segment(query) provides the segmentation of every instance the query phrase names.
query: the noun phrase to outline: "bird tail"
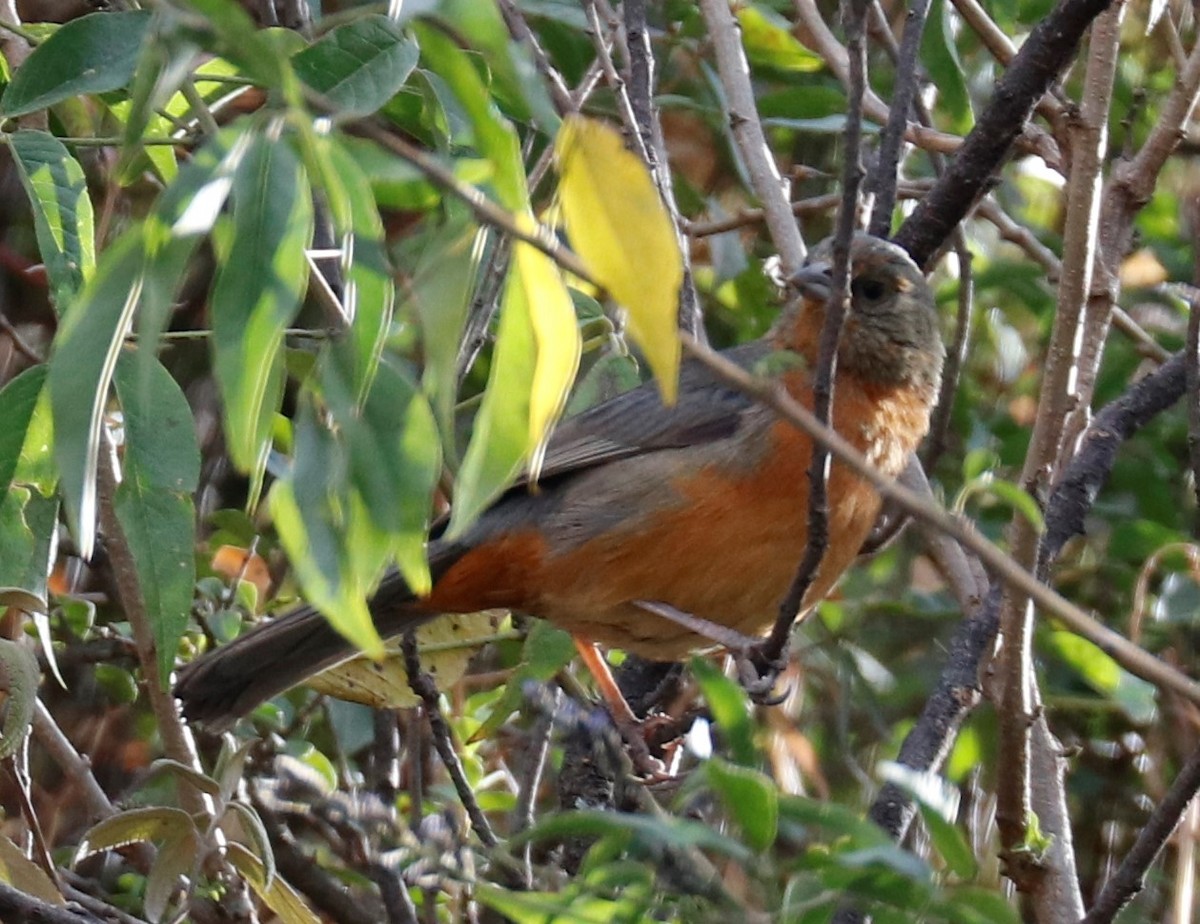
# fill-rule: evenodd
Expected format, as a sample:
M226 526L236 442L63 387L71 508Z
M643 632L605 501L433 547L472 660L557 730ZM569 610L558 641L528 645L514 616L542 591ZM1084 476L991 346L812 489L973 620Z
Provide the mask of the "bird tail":
M219 732L256 706L280 694L317 673L353 656L357 649L333 628L324 616L311 606L303 606L261 625L181 669L174 693L181 703L184 715ZM389 573L369 604L378 631L384 639L399 636L437 615L426 610L397 573ZM431 552L431 567L436 576L456 560L462 549L445 547Z

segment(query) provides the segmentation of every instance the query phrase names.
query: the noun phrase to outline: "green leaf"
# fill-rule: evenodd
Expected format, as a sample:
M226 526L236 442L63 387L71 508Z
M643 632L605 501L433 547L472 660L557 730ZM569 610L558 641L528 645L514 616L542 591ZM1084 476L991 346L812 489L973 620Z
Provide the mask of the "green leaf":
M330 162L340 181L349 213L349 225L341 230L343 251L350 259L346 260L343 301L350 324L348 334L335 342L332 352L344 374L348 375L354 391L354 400L361 404L366 398L378 369L385 341L392 322L395 298L393 274L387 254L383 223L366 177L346 150L339 144L330 144L328 152Z
M274 485L269 498L270 508L281 540L303 588L306 599L329 619L334 628L373 658L381 658L385 651L365 601L391 555L387 536L373 526L372 518L357 493L347 492L349 465L344 448L325 425L318 420L310 398L302 401L295 422L295 450L292 471Z
M0 497L0 605L18 607L32 614L46 614L48 610L47 581L53 563L52 556L56 543L58 500L19 485L11 485Z
M478 272L480 232L467 210L456 206L447 208L447 223L419 240L421 249L412 262L412 278L404 289L407 308L415 313L420 322L425 359L422 377L423 388L428 395L449 452L453 452L454 410L458 388L458 354L460 340L470 305L471 291Z
M0 391L0 489L8 488L13 479L26 446L27 437L31 434L35 410L41 397L48 370L47 365L39 365L26 370L8 382Z
M1157 689L1151 684L1133 675L1120 666L1114 659L1095 644L1066 630L1056 630L1049 633L1048 647L1064 662L1075 670L1088 685L1097 692L1112 699L1131 720L1139 724L1150 724L1157 715Z
M529 212L530 204L518 136L511 122L502 116L468 55L440 31L422 27L418 29L422 54L455 95L471 124L476 150L490 161L494 171L493 186L498 202L511 212ZM480 8L492 6L471 1L473 6Z
M381 365L360 417L350 415L344 404L336 415L346 439L350 463L350 480L375 526L389 536L389 544L406 583L418 595L427 594L432 586L425 549L434 490L441 473L441 458L436 424L430 407L415 386L391 364ZM363 551L351 548L347 554L358 557Z
M225 426L231 457L240 469L258 475L264 465L281 384L280 353L284 332L298 310L307 274L304 250L311 240L314 220L312 200L304 170L290 146L262 133L253 139L233 178L233 211L225 238L217 248L218 265L211 298L215 367L226 413Z
M419 59L419 50L414 42L406 39L400 27L386 15L370 15L352 21L338 27L293 57L292 64L299 79L327 99L339 118L371 113L383 106L403 85Z
M522 650L522 662L508 682L473 736L476 741L487 738L497 731L524 702L526 685L530 683L545 683L575 657L577 652L572 637L567 633L542 620L535 620L530 629Z
M66 518L84 559L91 558L95 538L97 465L103 415L108 399L109 387L124 337L129 330L143 285L143 229L137 225L120 236L105 252L93 277L85 285L76 302L67 310L58 334L48 377L55 436L54 453L58 464Z
M180 809L163 806L130 809L103 820L91 828L76 851L74 862L78 864L82 860L98 852L134 843L149 842L160 842L167 838L177 837L183 832L195 829L195 824L188 813Z
M0 739L0 760L8 759L19 751L30 731L41 673L36 660L26 646L20 642L0 637L0 677L8 694Z
M258 813L252 808L238 801L232 801L226 805L226 817L236 818L243 835L250 840L256 856L262 864L264 887L270 889L276 875L276 867L274 855L267 831Z
M33 51L14 76L0 100L0 116L10 118L45 108L72 97L106 92L124 87L133 76L138 58L138 53L152 15L145 11L95 13L76 19L64 25Z
M720 796L727 810L741 828L747 843L753 850L764 851L774 843L778 829L778 789L770 779L758 771L729 763L715 756L705 763L704 768L709 784Z
M591 810L574 810L554 814L540 821L531 828L517 834L509 840L512 845L564 838L616 837L653 850L698 848L713 851L743 863L754 862L754 856L744 845L709 825L664 815L656 817Z
M953 130L964 134L972 128L973 119L968 88L954 39L951 7L942 0L932 0L928 13L928 23L922 38L921 57L938 89L940 106L953 120Z
M195 868L199 865L201 843L197 832L193 829L183 829L168 836L158 851L145 883L144 908L147 918L153 922L160 921L166 914L171 897L176 892L180 877L192 878Z
M139 588L154 631L160 678L166 684L174 665L178 644L187 627L195 582L195 513L192 497L199 479L200 460L190 408L180 388L161 364L152 363L149 380L143 382L133 361L120 364L115 380L127 430L122 481L114 498L114 508L134 560Z
M765 66L792 73L809 73L819 71L825 67L823 59L803 46L792 34L790 24L782 16L764 7L746 4L737 8L737 17L742 33L742 42L750 63Z
M186 785L190 786L199 792L217 799L221 798L221 789L219 783L210 776L181 762L168 758L159 758L152 763L147 774L147 781L151 778L159 776L169 776Z
M576 887L553 892L510 891L480 882L474 889L475 898L482 904L517 924L540 924L551 921L555 924L602 924L637 920L641 904L627 897L614 900L593 895L578 895Z
M74 298L95 266L93 211L82 168L60 141L47 133L39 131L18 131L8 137L22 184L31 202L39 249L53 293L53 303L60 309Z
M277 46L267 30L260 30L245 10L232 0L179 0L178 5L198 12L217 38L211 50L235 64L245 76L267 88L280 90L288 104L300 105L299 84L288 62L288 51Z
M735 682L725 676L708 661L700 658L693 658L690 663L692 671L710 707L715 725L729 746L735 761L744 766L752 766L757 762L758 752L753 739L754 731L750 712L745 694Z

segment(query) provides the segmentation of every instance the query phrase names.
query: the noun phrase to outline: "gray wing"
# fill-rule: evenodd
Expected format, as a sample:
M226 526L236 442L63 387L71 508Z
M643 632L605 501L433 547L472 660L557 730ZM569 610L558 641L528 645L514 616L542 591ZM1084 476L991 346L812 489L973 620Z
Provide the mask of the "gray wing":
M751 399L718 380L699 362L688 359L681 365L679 399L671 408L662 404L657 385L651 382L612 398L561 422L549 441L538 481L545 481L611 461L654 451L700 444L729 437L738 429L743 413L754 404ZM766 344L757 341L723 352L725 357L748 369L770 351Z

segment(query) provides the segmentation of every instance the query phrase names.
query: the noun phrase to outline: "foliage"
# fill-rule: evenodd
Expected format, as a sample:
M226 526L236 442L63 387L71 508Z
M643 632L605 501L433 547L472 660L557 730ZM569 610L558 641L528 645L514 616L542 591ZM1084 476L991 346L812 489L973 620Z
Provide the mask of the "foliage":
M570 639L554 628L496 612L428 629L418 642L478 808L500 835L494 846L464 816L393 646L378 636L365 600L391 566L419 593L432 586L424 544L452 489L449 535L459 535L539 457L556 420L651 377L668 403L678 389L680 280L696 285L711 342L721 348L762 335L784 301L735 122L699 8L679 1L654 5L650 30L663 149L629 129L634 39L602 2L453 0L377 7L331 3L300 28L266 27L231 0L174 0L8 29L0 140L10 152L0 259L6 273L0 344L0 588L10 632L0 673L10 701L1 744L9 825L0 835L0 878L47 905L86 892L148 920L184 920L251 894L282 920L454 920L484 908L514 921L766 920L824 922L851 905L879 921L1014 922L1019 916L1002 885L995 821L998 710L977 709L961 730L941 776L894 762L935 683L961 606L910 534L861 562L797 633L782 706L753 707L717 657L697 659L666 720L677 779L662 787L635 782L608 720L590 703ZM1062 251L1067 165L1035 157L1028 133L981 214L964 223L977 306L940 456L929 471L939 497L997 542L1015 517L1042 531L1045 499L1021 481L1056 309L1054 284L1036 258ZM1046 619L1036 627L1036 670L1053 730L1074 754L1067 789L1083 896L1096 893L1195 742L1194 708L1133 674L1113 654ZM1125 444L1082 538L1069 546L1052 579L1063 594L1169 662L1191 663L1198 587L1187 421L1172 411ZM832 228L848 96L799 3L739 3L741 37L772 156L790 172L803 237L816 242ZM260 708L223 740L201 731L198 761L165 695L173 668L303 597L369 655L316 684L361 706L294 691ZM935 94L931 130L905 160L898 221L935 176L934 149L971 130L1000 65L950 4L934 3L919 59ZM1162 349L1183 346L1184 316L1153 284L1192 273L1183 225L1195 221L1196 186L1187 157L1168 161L1138 222L1122 306ZM1159 9L1159 23L1127 23L1109 119L1114 151L1144 145L1162 116L1172 74L1160 62L1196 30ZM1106 338L1094 390L1097 407L1121 395L1146 361L1147 343L1121 333ZM884 782L916 798L922 823L902 846L862 816ZM1129 919L1158 920L1192 880L1169 863L1153 872ZM992 4L998 29L1019 40L1046 14L1046 3ZM951 259L933 275L948 341L966 265ZM870 91L886 102L900 77L878 41L870 47ZM39 649L46 676L35 713L28 654ZM1060 109L1043 142L1061 152L1070 116ZM1060 90L1074 100L1084 92L1078 66ZM1028 834L1040 851L1052 842L1033 818ZM87 760L53 737L59 725ZM868 105L868 137L884 127Z

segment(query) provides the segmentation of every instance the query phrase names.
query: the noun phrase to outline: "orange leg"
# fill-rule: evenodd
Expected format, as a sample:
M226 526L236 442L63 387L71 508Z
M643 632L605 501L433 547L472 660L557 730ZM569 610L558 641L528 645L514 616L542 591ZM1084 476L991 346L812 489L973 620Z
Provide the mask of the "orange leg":
M661 778L664 773L664 765L651 755L642 732L642 723L632 711L620 690L606 662L593 642L584 636L573 634L572 638L582 661L594 678L599 692L620 734L630 749L633 763L638 772L653 778Z

